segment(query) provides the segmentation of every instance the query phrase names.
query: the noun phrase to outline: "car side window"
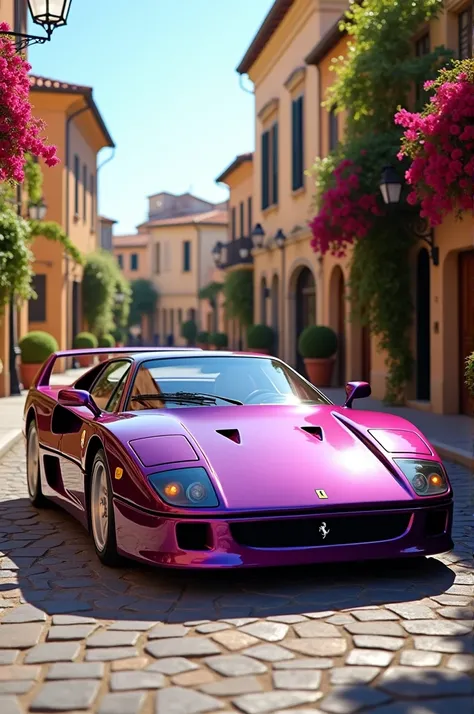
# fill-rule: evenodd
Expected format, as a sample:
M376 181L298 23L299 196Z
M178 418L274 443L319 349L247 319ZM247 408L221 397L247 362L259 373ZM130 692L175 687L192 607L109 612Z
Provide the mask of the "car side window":
M130 370L126 370L122 376L111 397L108 403L105 408L105 411L110 412L115 412L119 404L125 388L129 371Z
M125 379L126 375L130 369L131 363L127 360L118 360L109 364L99 376L92 387L90 393L96 403L100 409L110 411L109 402L116 389L120 388L121 384L125 384Z

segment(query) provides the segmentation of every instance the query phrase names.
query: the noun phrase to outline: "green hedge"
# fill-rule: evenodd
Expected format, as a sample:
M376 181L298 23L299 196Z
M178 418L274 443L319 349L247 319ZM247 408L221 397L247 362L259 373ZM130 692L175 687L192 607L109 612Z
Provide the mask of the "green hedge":
M196 342L199 344L208 344L209 342L209 333L205 331L202 331L197 334Z
M335 355L338 345L338 339L336 334L330 327L315 325L311 325L304 329L299 337L298 345L299 351L302 357L308 359L328 359Z
M53 353L59 350L56 339L48 333L41 331L32 331L19 340L19 345L21 352L21 360L23 364L41 364Z
M195 343L197 335L197 325L193 320L189 320L181 324L181 335L187 342L189 346Z

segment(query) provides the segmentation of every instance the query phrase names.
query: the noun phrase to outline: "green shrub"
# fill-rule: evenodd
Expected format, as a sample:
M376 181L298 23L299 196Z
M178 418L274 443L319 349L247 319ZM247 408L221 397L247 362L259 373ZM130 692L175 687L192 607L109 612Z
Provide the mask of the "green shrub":
M116 344L120 343L124 344L126 340L126 332L123 328L117 327L112 331L112 335Z
M197 333L197 337L196 340L198 344L208 344L209 342L209 333L205 331L204 331Z
M314 358L321 359L326 359L335 355L338 345L338 341L336 333L328 326L311 325L304 329L299 337L298 344L299 351L302 357L308 359Z
M98 346L102 348L110 348L115 347L116 343L116 342L113 335L111 334L104 334L98 338Z
M74 349L82 349L97 348L98 344L98 340L94 334L87 332L81 332L76 335L73 342Z
M465 378L465 382L467 386L469 393L474 397L474 352L466 357L465 364L465 372L464 374Z
M218 333L211 333L209 336L209 343L217 348L224 348L228 346L228 338L226 333L216 332Z
M41 364L53 353L59 350L56 339L48 333L41 331L33 331L28 333L19 341L19 345L21 352L21 361L25 364Z
M247 332L247 343L249 348L272 350L274 346L274 336L275 338L274 330L269 326L262 324L250 325Z
M195 343L197 334L197 325L193 320L189 320L181 324L181 335L187 342L189 346Z

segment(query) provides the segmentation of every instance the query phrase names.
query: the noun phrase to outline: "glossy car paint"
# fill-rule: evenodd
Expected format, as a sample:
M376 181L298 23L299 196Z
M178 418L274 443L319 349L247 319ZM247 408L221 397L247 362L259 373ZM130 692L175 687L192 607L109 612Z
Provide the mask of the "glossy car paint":
M91 462L98 446L106 450L113 493L118 549L125 555L151 563L181 567L243 567L380 558L439 553L451 549L452 490L438 497L417 497L393 459L402 457L441 461L435 451L415 426L400 417L388 414L343 408L332 404L317 406L256 405L224 407L196 407L111 413L95 417L87 407L67 407L67 412L77 418L75 428L67 433L53 433L53 415L60 387L50 387L48 373L53 367L48 361L28 394L25 410L25 433L30 418L36 418L41 448L41 477L43 493L69 511L87 527L88 480ZM253 548L237 544L230 533L230 523L281 518L296 521L303 516L312 516L316 531L329 516L334 524L356 514L368 517L376 513L409 513L409 527L400 537L379 542L336 545L289 548ZM217 509L175 508L162 502L148 481L148 475L169 469L174 467L204 466L213 483L221 505ZM210 549L200 551L180 550L176 536L177 523L207 522L210 535ZM426 538L424 524L429 510L444 505L448 514L443 535ZM137 350L128 379L130 384L141 361L158 357ZM240 443L218 432L237 429ZM319 427L318 434L305 432L305 427ZM320 500L315 491L326 491L327 499ZM176 349L163 356L182 355ZM108 363L92 369L97 372ZM211 357L213 352L199 353Z

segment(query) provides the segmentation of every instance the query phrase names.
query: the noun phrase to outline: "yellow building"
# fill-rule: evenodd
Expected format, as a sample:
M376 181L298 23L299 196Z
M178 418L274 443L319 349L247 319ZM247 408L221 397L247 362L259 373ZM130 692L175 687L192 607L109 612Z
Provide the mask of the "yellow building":
M97 230L97 154L103 147L115 147L95 102L92 87L80 86L34 75L30 77L31 99L35 114L46 122L48 141L56 146L61 163L53 169L44 168L44 198L48 208L46 219L56 221L64 230L81 253L86 254L98 248L100 237ZM56 338L61 349L71 347L73 338L82 328L81 291L82 267L74 263L65 255L61 245L38 237L33 245L35 275L33 285L39 299L29 302L29 329L47 331Z
M277 0L236 70L241 74L248 74L254 85L256 108L253 206L254 222L262 225L265 234L263 249L254 249L255 300L255 322L266 321L274 326L278 317L281 356L302 370L302 364L297 352L297 337L306 325L314 323L329 325L339 334L340 346L333 384L341 384L348 379L370 379L375 397L384 397L386 376L385 357L378 349L377 339L350 319L350 303L346 300L350 258L339 260L328 255L322 259L311 250L308 222L314 215L313 201L314 183L303 171L312 166L315 156L325 156L344 134L344 118L320 107L334 75L329 69L332 58L346 52L346 39L339 30L339 21L347 7L347 2L308 0ZM468 412L469 406L462 378L463 357L474 348L474 226L472 216L458 224L451 215L434 232L439 251L439 266L433 266L423 242L413 254L413 290L418 308L413 330L413 346L417 361L413 379L406 392L409 403L439 413ZM472 57L472 0L447 0L445 12L413 38L415 52L442 44L453 49L458 57ZM275 286L268 305L268 285ZM416 334L425 336L417 344Z

